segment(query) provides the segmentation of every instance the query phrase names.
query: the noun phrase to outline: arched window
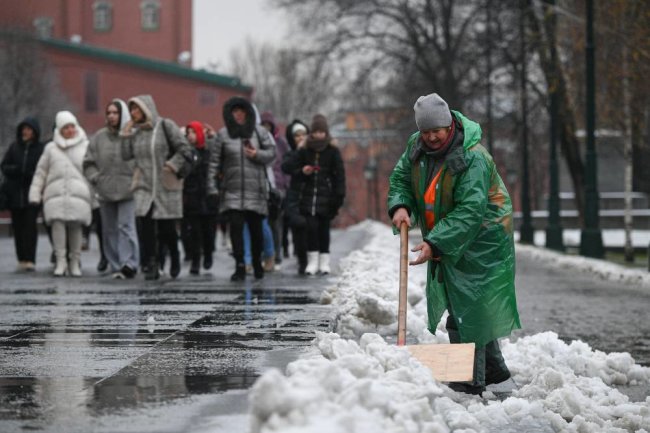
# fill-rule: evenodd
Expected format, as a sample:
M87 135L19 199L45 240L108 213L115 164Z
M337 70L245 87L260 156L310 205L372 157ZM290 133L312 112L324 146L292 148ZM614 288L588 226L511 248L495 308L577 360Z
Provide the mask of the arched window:
M93 5L94 12L93 17L93 25L95 31L110 31L112 27L112 5L107 1L96 1Z
M52 37L53 31L53 22L52 18L48 17L38 17L33 22L36 32L37 37L42 38L48 38Z
M141 25L143 30L158 30L160 26L160 5L159 1L155 0L146 0L141 2Z

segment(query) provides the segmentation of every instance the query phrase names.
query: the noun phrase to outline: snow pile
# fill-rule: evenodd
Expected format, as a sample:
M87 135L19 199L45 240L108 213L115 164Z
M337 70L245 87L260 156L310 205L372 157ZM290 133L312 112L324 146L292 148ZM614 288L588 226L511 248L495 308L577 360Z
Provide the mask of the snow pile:
M386 341L380 334L393 336L396 332L399 238L388 235L388 227L375 223L364 223L361 228L368 231L371 240L362 251L353 252L342 265L343 273L340 283L322 297L338 310L337 333L318 333L310 351L303 357L289 365L285 375L274 369L265 373L251 390L252 429L254 433L418 432L554 432L650 432L650 396L643 402L632 402L613 385L650 383L650 369L638 366L627 352L607 354L592 349L583 342L564 343L551 331L502 343L503 354L516 382L520 388L504 401L499 401L490 391L483 394L484 399L454 392L433 378L429 370L421 365L404 349ZM408 330L419 341L449 342L443 327L439 325L435 336L427 335L424 291L425 275L410 268Z
M541 248L520 244L516 244L516 250L517 254L525 255L532 258L538 262L564 269L570 269L597 276L604 280L639 285L645 287L650 288L650 273L646 271L625 268L619 265L602 260L564 254Z
M324 292L321 298L322 303L332 303L337 316L335 329L342 337L358 339L363 334L369 332L377 333L385 337L395 336L397 332L397 320L399 285L399 261L400 241L399 236L392 236L388 227L382 224L367 221L356 226L355 229L362 229L366 231L370 240L363 249L355 250L340 262L341 276L337 285ZM413 337L420 343L449 343L444 326L433 336L426 328L427 322L425 290L426 278L426 264L415 267L409 267L408 280L408 300L407 329L409 333L409 342Z
M444 385L435 381L428 370L411 357L405 349L386 343L378 334L364 334L359 342L343 339L337 334L318 333L311 352L303 358L289 364L286 377L276 370L269 371L260 378L251 391L252 431L256 433L289 432L314 433L359 432L423 432L438 433L454 431L471 432L502 431L507 427L516 426L516 431L606 432L650 431L650 397L641 403L630 403L627 397L605 383L602 376L609 382L647 381L650 377L648 370L635 365L629 355L594 352L583 343L565 344L552 332L524 338L504 346L504 354L517 382L523 386L508 399L500 402L486 392L487 403L478 398L454 392Z

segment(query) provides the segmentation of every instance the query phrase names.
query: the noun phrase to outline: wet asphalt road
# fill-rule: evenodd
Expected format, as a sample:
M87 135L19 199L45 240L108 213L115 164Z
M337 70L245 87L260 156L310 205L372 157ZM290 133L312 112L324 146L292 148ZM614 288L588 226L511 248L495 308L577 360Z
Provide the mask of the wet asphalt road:
M92 250L82 256L86 276L79 279L53 279L47 260L50 250L45 238L40 239L38 273L21 275L12 271L15 265L11 238L0 239L0 432L40 431L45 432L246 432L247 390L261 373L271 367L284 368L312 340L315 330L329 330L333 319L329 307L317 304L321 291L337 278L300 278L295 275L294 259L288 259L282 272L268 275L263 281L233 284L228 281L234 263L220 247L212 272L190 278L186 268L177 281L167 278L151 283L142 279L119 281L96 275L97 252ZM525 335L553 329L566 341L578 338L603 351L630 351L640 364L650 365L650 322L647 318L650 290L602 281L577 272L544 268L524 257L518 257L517 296L524 329L514 335ZM365 239L363 231L333 232L333 261L362 246ZM636 400L643 400L648 393L647 387L622 390Z
M15 273L12 239L2 238L0 242L0 351L0 431L86 432L95 431L181 432L205 429L213 431L246 431L241 415L247 411L246 391L263 371L272 367L284 368L313 338L315 330L330 331L332 318L329 307L317 304L321 291L336 280L332 277L297 277L294 259L286 259L282 272L268 274L264 280L256 281L249 277L246 282L235 284L228 281L234 262L223 249L218 250L213 271L197 277L190 277L185 268L178 280L163 278L158 282L145 282L140 275L134 280L117 280L96 275L97 252L92 250L82 255L84 278L51 278L48 257L50 249L45 238L40 239L37 272L32 274ZM332 246L333 264L351 249L363 244L363 232L334 232Z

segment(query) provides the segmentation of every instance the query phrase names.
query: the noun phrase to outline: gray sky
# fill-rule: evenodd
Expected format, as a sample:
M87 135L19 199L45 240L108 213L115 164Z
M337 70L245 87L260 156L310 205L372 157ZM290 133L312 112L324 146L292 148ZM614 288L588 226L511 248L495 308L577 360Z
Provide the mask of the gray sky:
M281 44L286 32L286 20L283 13L275 11L270 4L270 0L193 0L193 67L198 68L205 67L208 63L216 61L219 65L219 72L226 73L229 65L230 50L244 42L247 37L257 40L262 40Z

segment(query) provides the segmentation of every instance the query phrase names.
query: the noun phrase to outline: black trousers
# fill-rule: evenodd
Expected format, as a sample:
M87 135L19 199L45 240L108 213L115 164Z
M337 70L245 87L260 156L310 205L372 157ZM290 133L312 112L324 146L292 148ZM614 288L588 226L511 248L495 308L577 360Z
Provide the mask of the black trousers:
M35 263L36 256L37 242L38 237L37 220L40 208L35 206L30 206L20 209L11 209L11 221L17 258L19 262L31 262Z
M158 266L159 250L159 246L164 246L170 254L172 258L178 257L179 253L178 246L178 234L176 228L176 219L152 219L153 207L151 208L145 217L137 217L141 232L142 242L141 256L145 264Z
M509 370L502 355L498 341L496 339L491 341L484 346L475 348L474 369L474 379L472 383L473 386L484 386L495 383L498 383L508 379L511 375ZM460 336L455 319L450 312L446 324L446 328L448 332L450 343L460 343Z
M265 216L252 211L230 210L228 214L230 225L230 234L234 258L237 264L244 264L244 255L243 232L244 223L248 224L251 237L251 242L252 264L254 269L262 269L261 257L263 246L263 234L262 223Z
M212 215L195 215L193 216L184 216L183 221L183 225L185 233L187 250L186 251L193 260L199 260L203 251L203 256L208 256L212 255L215 249L216 225L216 217Z
M318 215L314 216L308 215L306 217L307 225L306 229L307 243L307 251L317 251L321 253L329 253L330 239L330 219Z
M292 236L294 249L294 253L298 260L299 266L302 268L306 267L307 263L307 229L304 227L293 227L292 225L291 230Z

